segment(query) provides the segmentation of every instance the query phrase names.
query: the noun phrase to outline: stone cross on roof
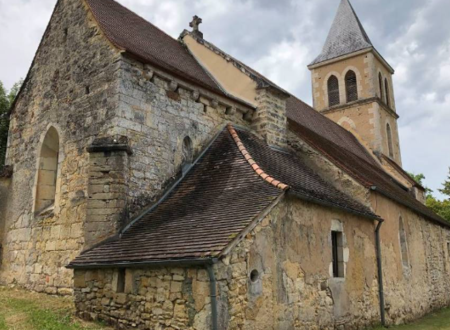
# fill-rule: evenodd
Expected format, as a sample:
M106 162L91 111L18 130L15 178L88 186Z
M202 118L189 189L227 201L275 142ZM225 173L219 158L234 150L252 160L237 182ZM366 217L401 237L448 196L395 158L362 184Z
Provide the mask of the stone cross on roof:
M193 29L192 33L196 36L203 39L203 33L199 30L199 26L202 22L202 19L196 15L195 15L189 25L189 26L193 28Z

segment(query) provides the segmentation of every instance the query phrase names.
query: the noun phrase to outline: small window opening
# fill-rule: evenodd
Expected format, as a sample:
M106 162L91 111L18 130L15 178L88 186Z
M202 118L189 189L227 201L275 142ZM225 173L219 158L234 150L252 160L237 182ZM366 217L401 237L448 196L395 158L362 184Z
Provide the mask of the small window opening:
M399 236L401 251L402 263L404 267L409 267L409 262L407 246L407 241L406 232L404 226L403 220L400 216L399 223Z
M90 86L86 86L85 90L86 94L90 94Z
M45 137L40 151L39 160L38 175L35 210L39 212L45 211L54 205L56 196L56 189L58 173L59 153L59 148L60 146L58 133L55 128L51 127Z
M346 94L347 98L347 102L357 101L358 97L357 84L357 79L356 75L354 71L350 70L351 71L348 71L345 77Z
M259 274L258 270L255 269L251 271L250 276L250 281L253 283L257 282L259 279Z
M389 124L388 122L386 126L386 130L388 146L389 157L393 158L394 157L393 146L392 135L391 128Z
M342 232L334 231L332 231L332 251L333 273L333 277L338 278L343 278L344 276L344 266L343 243L343 236Z
M383 102L384 100L383 83L383 81L381 73L379 73L379 86L380 98Z
M182 170L183 174L187 172L188 168L189 169L193 162L193 146L192 141L189 136L186 136L183 141L182 152Z
M123 293L125 290L125 285L126 269L122 268L120 269L118 269L117 278L117 285L116 292L119 293Z
M327 83L328 87L328 91L329 107L334 106L340 104L339 85L339 83L337 77L333 75L329 78Z
M1 244L0 245L0 267L2 265L3 255L3 248Z
M389 84L387 79L385 79L385 83L386 99L386 104L389 108L391 106L390 103L390 97L389 88Z

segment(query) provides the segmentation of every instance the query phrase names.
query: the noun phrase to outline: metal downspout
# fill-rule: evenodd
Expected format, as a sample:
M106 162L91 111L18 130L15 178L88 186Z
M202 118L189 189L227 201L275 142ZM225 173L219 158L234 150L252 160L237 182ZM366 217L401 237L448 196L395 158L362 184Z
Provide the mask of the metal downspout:
M210 281L210 294L211 304L212 326L212 330L218 330L218 317L217 304L217 300L216 281L213 266L215 264L207 264L206 267L209 275Z
M378 275L379 297L380 313L381 323L383 327L386 327L385 310L384 289L383 285L382 262L381 246L380 239L380 229L383 222L383 220L380 220L377 225L375 233L376 239L376 249L377 261Z

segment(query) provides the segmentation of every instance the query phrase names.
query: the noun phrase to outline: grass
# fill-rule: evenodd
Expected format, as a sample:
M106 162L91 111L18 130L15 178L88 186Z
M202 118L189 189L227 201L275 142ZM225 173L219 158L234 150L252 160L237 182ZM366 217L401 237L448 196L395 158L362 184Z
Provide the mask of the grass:
M90 323L82 321L74 317L74 309L72 297L56 297L15 289L8 289L0 287L0 330L102 330L111 329L97 323Z
M393 330L450 330L450 308L445 309L430 314L421 319L416 322L406 325L395 326L388 329ZM385 328L377 328L376 330L381 330Z
M0 330L112 330L100 324L85 322L73 317L74 313L74 308L72 297L58 297L35 293L17 289L9 289L0 287ZM412 324L393 327L390 327L391 330L450 330L450 308L430 314L422 319ZM385 328L376 328L375 330L382 330Z

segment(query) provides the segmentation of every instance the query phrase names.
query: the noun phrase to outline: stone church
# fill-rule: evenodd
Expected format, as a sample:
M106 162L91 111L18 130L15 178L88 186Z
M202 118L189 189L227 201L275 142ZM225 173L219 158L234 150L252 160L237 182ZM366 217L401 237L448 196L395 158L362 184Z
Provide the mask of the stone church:
M413 181L402 168L393 83L394 70L375 48L348 0L342 0L321 54L308 67L312 74L313 108L204 38L199 26L201 19L194 16L190 31L183 31L177 40L113 0L58 0L53 14L21 90L12 108L6 167L0 173L0 283L52 294L73 295L80 318L102 320L121 329L278 329L358 329L381 323L388 325L410 321L430 311L450 304L450 225L424 205L424 188Z

